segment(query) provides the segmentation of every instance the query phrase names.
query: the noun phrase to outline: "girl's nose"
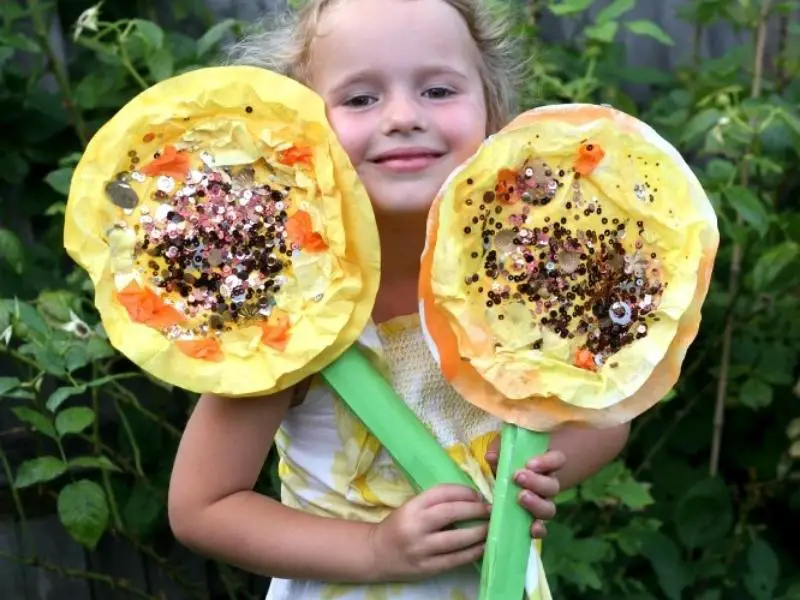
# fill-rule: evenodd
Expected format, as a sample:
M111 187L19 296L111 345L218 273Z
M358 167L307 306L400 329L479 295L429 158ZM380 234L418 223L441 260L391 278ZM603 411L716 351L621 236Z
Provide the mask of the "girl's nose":
M405 134L414 131L424 131L427 127L427 121L424 109L417 100L416 98L405 94L394 94L384 106L383 125L383 133L386 135L397 133Z

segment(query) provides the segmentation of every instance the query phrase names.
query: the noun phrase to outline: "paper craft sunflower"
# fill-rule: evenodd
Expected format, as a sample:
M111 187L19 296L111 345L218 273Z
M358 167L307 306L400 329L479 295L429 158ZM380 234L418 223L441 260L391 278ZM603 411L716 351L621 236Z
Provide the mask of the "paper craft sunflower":
M509 423L542 433L570 423L602 427L627 422L661 399L677 379L685 352L697 333L718 244L716 216L696 177L675 149L647 125L608 106L570 105L540 108L524 113L480 148L476 155L452 175L432 207L420 285L421 310L430 345L447 379L468 400Z
M376 226L367 195L327 123L322 100L302 85L266 70L250 67L221 67L196 70L162 82L135 97L94 136L75 171L67 205L64 238L66 250L89 274L95 286L95 301L111 343L141 367L164 381L195 391L241 396L269 393L288 387L331 362L355 341L370 316L379 277L379 256Z

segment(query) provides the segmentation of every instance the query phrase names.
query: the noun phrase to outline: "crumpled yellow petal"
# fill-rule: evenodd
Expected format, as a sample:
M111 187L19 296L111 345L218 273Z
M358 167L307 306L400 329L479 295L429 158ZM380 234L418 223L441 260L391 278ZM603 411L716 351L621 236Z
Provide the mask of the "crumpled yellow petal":
M369 319L378 285L380 259L376 225L367 194L328 123L322 98L297 82L263 69L241 66L202 68L161 82L133 99L94 135L74 173L66 211L64 243L69 255L88 272L95 286L95 302L111 343L136 364L164 381L195 392L211 392L228 396L252 396L272 393L287 388L329 364L357 339ZM186 326L158 327L165 320L132 321L139 312L121 305L118 294L132 284L154 292L165 306L187 314ZM163 253L177 243L185 254L184 231L200 231L204 222L227 240L221 251L206 239L196 253L207 261L196 271L190 262L172 264L189 283L182 296L180 278L167 268ZM242 262L249 257L265 257L270 251L286 265L274 280L283 285L255 315L243 292L263 294L264 281L272 276L259 264ZM245 220L267 228L267 217L255 205L269 206L275 247L268 251L240 228L247 245L238 258L230 222L241 228ZM311 215L308 247L285 240L282 222L301 209ZM276 343L260 327L272 309L287 313L291 332ZM204 272L221 272L224 267L233 267L221 277L237 276L242 296L220 286L211 291L196 278ZM218 293L228 308L234 307L243 314L224 313L222 330L207 325L218 304L203 307L203 300ZM184 192L191 198L181 211L201 220L171 223L169 215ZM259 186L282 194L280 201L268 195L252 200L242 194ZM210 191L217 182L214 202L197 194L197 187ZM158 239L151 233L154 222L161 233ZM289 245L286 254L276 250L281 243ZM208 209L201 215L195 210L200 204Z
M430 345L447 378L465 398L505 421L538 431L551 431L569 423L603 427L629 421L663 397L676 381L687 348L696 336L719 240L715 213L698 180L676 150L645 123L607 106L565 105L539 108L526 112L482 145L475 155L450 176L431 209L420 282L420 309ZM565 292L581 281L580 266L587 267L588 252L600 252L601 240L582 244L580 257L549 244L559 227L564 236L553 239L576 239L593 231L607 240L616 239L624 248L602 268L629 269L637 287L665 284L658 294L641 302L653 303L640 315L640 305L621 301L636 311L630 325L631 339L610 350L586 350L593 317L573 312L585 297L563 298L558 288L517 288L517 281L507 279L554 269ZM492 278L486 268L489 247L504 261ZM604 285L602 276L580 288L590 299L592 286ZM494 306L488 291L509 292ZM610 288L619 293L644 294L635 288ZM518 169L520 179L514 180L503 169ZM553 322L569 331L569 338L554 330ZM483 227L498 228L495 236L480 233ZM566 301L571 302L564 318L558 311ZM607 306L595 322L609 317ZM618 224L625 224L625 233L616 234ZM582 320L588 325L584 331L575 328ZM527 241L531 256L522 259ZM615 322L606 320L605 331Z

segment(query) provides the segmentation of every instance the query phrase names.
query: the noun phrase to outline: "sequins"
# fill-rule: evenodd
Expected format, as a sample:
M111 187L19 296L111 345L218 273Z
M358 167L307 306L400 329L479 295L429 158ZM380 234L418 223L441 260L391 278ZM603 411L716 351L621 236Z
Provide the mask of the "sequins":
M609 317L614 324L623 326L628 325L631 321L632 313L631 308L626 302L617 301L611 305L608 313Z
M118 207L124 210L133 210L139 203L139 198L135 190L125 182L121 180L114 180L107 183L105 187L105 192L110 201Z
M574 340L574 350L583 352L589 369L597 370L619 350L647 334L650 321L665 287L658 280L657 253L643 221L635 221L635 228L627 219L614 216L615 205L605 207L599 196L583 197L583 184L575 170L551 168L544 160L528 160L519 170L500 169L494 191L488 190L479 206L468 202L465 227L482 238L481 253L476 247L471 253L475 271L466 273L464 280L470 294L479 294L487 311L512 302L527 305L532 318L542 330L548 330L562 339ZM569 185L572 193L567 195L556 216L539 212L565 185ZM489 204L497 194L520 194L521 203L507 202ZM511 173L518 173L511 187ZM582 219L586 224L576 225Z

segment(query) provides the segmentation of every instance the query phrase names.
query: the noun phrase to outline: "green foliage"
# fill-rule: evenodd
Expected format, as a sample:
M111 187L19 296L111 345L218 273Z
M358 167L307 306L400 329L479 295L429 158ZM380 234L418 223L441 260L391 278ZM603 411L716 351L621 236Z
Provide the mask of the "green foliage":
M655 45L676 43L655 23L630 18L637 0L565 0L519 3L518 27L533 58L523 97L525 106L559 102L609 103L648 121L686 156L714 203L723 236L700 332L688 355L678 385L663 402L635 421L624 455L585 483L558 496L559 516L549 525L543 560L558 599L793 600L800 598L800 563L796 553L800 438L798 359L800 355L800 118L800 28L791 24L799 2L696 0L682 4L678 15L693 25L699 41L708 25L733 25L750 41L719 56L701 60L696 46L676 73L625 65L622 36L639 36ZM60 61L48 35L57 10L51 5L15 0L0 3L0 165L0 365L0 409L7 412L38 454L11 466L0 434L0 458L19 519L25 520L27 501L45 498L72 538L91 550L105 534L120 536L167 562L166 486L177 442L194 398L148 377L113 350L93 308L91 282L62 252L62 219L73 170L92 134L135 94L161 79L215 61L220 42L242 32L237 21L211 22L194 1L172 2L171 26L155 19L152 3L109 2L77 14L58 9L69 42L68 63ZM544 43L538 27L544 10L581 26L567 44ZM763 21L786 23L766 29L781 52L768 64L758 50ZM243 579L220 567L231 597L249 597ZM258 485L263 492L276 494L275 464L272 456ZM645 88L653 100L635 101L635 88ZM52 74L56 88L37 85L44 74Z

